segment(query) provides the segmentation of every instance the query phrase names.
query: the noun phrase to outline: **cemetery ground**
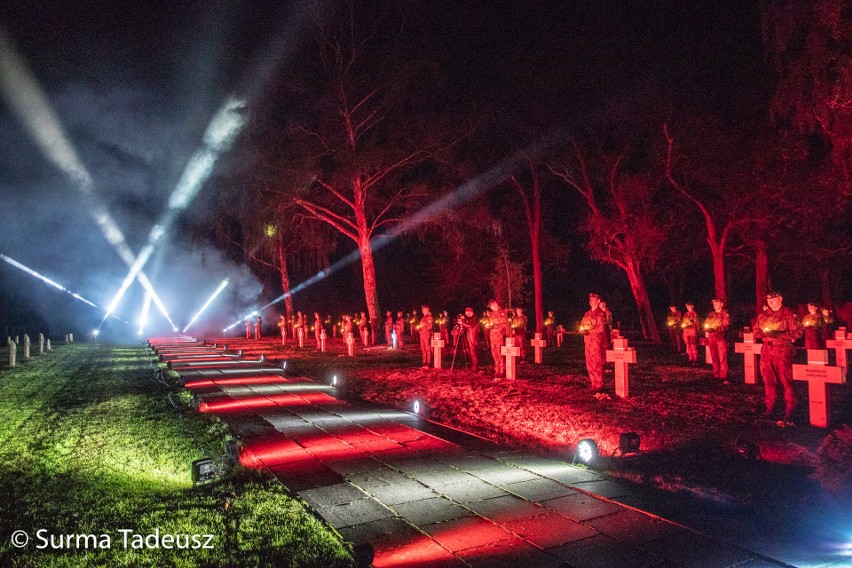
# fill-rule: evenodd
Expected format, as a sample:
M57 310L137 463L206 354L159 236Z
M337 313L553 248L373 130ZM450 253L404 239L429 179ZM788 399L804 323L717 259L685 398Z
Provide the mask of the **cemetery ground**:
M203 456L220 456L226 434L218 419L186 409L188 398L177 393L169 402L168 387L156 380L150 357L141 346L125 347L95 343L55 345L53 351L19 362L19 366L0 370L0 566L350 566L352 562L348 547L298 502L285 494L277 482L245 469L214 485L192 486L191 462ZM202 535L198 542L189 541L190 549L178 548L179 537L170 549L148 547L153 543L170 544L162 535ZM28 546L16 549L10 542L14 531L25 531L29 536ZM136 535L158 534L162 536L136 549ZM97 535L97 539L81 541L60 538L67 535ZM44 543L36 534L42 528L48 547L36 549ZM197 547L206 543L207 534L212 534L211 549ZM226 511L223 506L230 493L235 495ZM101 535L110 537L108 549Z
M674 354L668 346L636 343L639 362L631 368L630 399L615 398L610 364L606 376L606 396L595 396L588 388L579 336L569 338L561 349L545 349L543 366L528 362L518 366L518 381L494 381L489 355L480 343L481 373L472 373L460 351L450 371L453 349L444 349L443 370L420 368L419 348L409 343L403 351L389 351L381 345L364 350L359 341L355 357L346 357L340 339L330 343L329 353L317 353L311 341L303 349L268 338L260 342L238 341L247 356L263 352L270 361L288 360L287 372L326 381L336 374L342 382L342 396L365 399L404 409L416 398L426 403L432 420L508 445L570 460L577 441L585 437L596 440L604 456L597 468L613 478L638 484L648 489L641 502L625 503L794 565L826 565L830 563L805 563L808 554L819 549L821 558L835 558L841 564L849 561L852 519L852 459L852 396L847 385L830 385L832 405L830 429L808 426L807 385L796 380L799 408L793 428L758 418L763 409L763 386L744 384L742 357L730 351L730 385L714 379L709 365L688 366L683 355ZM636 431L642 439L639 455L618 456L619 433ZM743 451L751 444L759 450L758 459L746 459Z

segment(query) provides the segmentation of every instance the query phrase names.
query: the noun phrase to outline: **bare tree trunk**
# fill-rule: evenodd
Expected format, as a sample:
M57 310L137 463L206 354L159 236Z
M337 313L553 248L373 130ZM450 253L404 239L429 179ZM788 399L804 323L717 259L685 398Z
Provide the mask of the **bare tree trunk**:
M756 315L760 315L764 304L769 285L768 259L766 247L766 243L760 239L756 239L754 243L755 255L755 275L756 279L755 284L756 301L755 310Z
M539 233L531 231L531 245L534 289L535 320L535 325L536 333L543 333L544 329L544 314L543 301L542 278L542 271L540 253Z
M644 278L639 267L633 261L628 261L626 272L634 298L636 302L640 318L640 323L644 338L656 343L660 343L660 336L659 331L656 325Z
M278 265L281 281L282 291L284 295L284 300L287 319L289 321L294 312L293 299L292 301L290 282L286 258L286 254L283 240L280 236L277 243L278 261L279 261Z
M365 236L359 243L359 249L361 256L365 297L368 313L372 328L376 329L379 319L380 310L377 292L377 284L375 268L372 250L369 237Z

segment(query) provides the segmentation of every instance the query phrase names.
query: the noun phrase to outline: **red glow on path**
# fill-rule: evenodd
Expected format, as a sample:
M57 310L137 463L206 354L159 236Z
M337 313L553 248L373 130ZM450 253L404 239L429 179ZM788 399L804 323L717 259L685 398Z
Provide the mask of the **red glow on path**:
M200 380L189 381L183 385L187 388L201 388L215 386L227 386L242 385L263 384L288 383L290 382L279 376L271 375L266 376L258 376L238 378Z
M384 550L380 548L375 551L373 566L377 568L418 567L428 567L443 562L457 560L455 556L433 540L425 536L417 538L411 542L399 547Z

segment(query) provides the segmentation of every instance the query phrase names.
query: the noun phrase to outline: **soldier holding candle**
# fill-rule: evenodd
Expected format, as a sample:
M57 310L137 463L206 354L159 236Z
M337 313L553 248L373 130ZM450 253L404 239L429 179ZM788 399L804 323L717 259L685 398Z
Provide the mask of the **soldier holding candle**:
M719 299L712 299L713 311L705 318L704 328L707 333L708 341L713 369L714 378L720 379L726 384L728 383L727 378L728 368L727 355L728 345L726 333L730 326L730 317L728 313L724 308L724 303Z
M428 306L424 305L422 308L422 317L418 326L423 368L427 368L431 365L432 359L431 337L434 324L432 315Z
M606 345L606 329L607 317L605 312L600 308L601 300L597 293L589 293L589 309L582 318L579 330L584 337L585 357L587 370L590 378L592 390L599 391L603 390L603 379Z
M796 316L791 309L783 305L783 298L779 292L770 292L767 296L768 310L763 312L756 320L755 336L763 340L760 363L760 369L765 389L766 409L762 415L764 419L772 416L777 397L778 384L783 388L785 405L784 424L791 424L792 414L797 403L793 387L792 361L795 350L794 343L802 334L802 328Z
M495 380L505 376L505 360L501 353L501 348L504 343L504 339L509 333L508 315L505 309L501 308L496 299L491 299L488 304L490 311L486 327L491 351L495 366Z
M678 353L683 352L682 330L681 325L683 314L678 310L676 306L673 305L668 307L670 311L667 317L666 322L672 344Z
M690 302L685 303L686 310L680 323L683 334L683 339L686 346L686 351L689 363L693 365L697 365L698 358L697 345L697 337L698 315L694 308L694 304Z
M808 311L802 319L802 326L804 330L805 349L824 349L824 328L826 324L825 319L815 303L808 303L807 306Z
M402 311L398 311L397 314L396 320L394 323L394 328L396 332L397 338L397 346L399 349L403 349L404 345L403 337L405 329L405 319Z

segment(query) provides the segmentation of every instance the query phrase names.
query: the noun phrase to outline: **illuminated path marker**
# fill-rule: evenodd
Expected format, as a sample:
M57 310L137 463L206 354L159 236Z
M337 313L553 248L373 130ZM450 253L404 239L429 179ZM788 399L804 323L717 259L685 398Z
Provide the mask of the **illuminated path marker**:
M739 342L735 344L735 352L744 354L744 375L746 384L756 384L756 378L755 374L757 357L761 354L762 344L754 342L754 333L747 331L743 333L743 342Z
M809 413L811 425L827 429L830 417L830 406L829 383L840 384L845 382L841 367L828 365L828 350L807 350L808 358L808 365L793 364L793 379L808 382Z
M244 370L237 377L226 369L180 370L187 387L194 390L202 412L214 413L229 426L240 444L238 459L244 467L269 470L291 492L297 494L353 545L369 544L375 552L373 566L587 566L591 557L604 566L699 565L711 550L719 568L751 564L780 568L783 564L642 512L636 502L642 502L645 490L556 458L515 450L424 420L410 413L362 401L351 404L334 396L332 388L305 378L269 374L277 369L256 365L253 375Z

